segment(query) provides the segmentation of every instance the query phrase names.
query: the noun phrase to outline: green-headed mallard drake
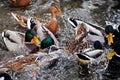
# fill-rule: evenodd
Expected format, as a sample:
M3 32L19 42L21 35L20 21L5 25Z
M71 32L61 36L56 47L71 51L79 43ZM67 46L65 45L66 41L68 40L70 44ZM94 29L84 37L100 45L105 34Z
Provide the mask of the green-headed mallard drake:
M76 28L80 25L78 24L84 24L89 30L88 36L89 40L93 41L93 42L98 40L99 41L102 43L104 43L105 42L104 37L104 29L101 27L96 26L89 23L87 23L83 21L77 19L69 18L68 17L68 21L73 27L73 29L74 27L76 31L78 28Z
M5 73L0 73L0 80L13 80L9 74Z
M9 51L21 52L22 51L26 53L32 53L36 52L36 49L38 52L39 48L38 46L40 43L38 39L35 35L34 32L35 34L35 32L31 30L32 31L27 30L29 31L26 31L26 34L19 32L10 30L6 30L2 32L2 37L4 42L6 46ZM31 41L28 41L28 39L31 39ZM26 36L27 40L25 38ZM28 37L30 38L27 38Z
M120 41L115 41L117 42L114 42L111 48L112 48L112 49L108 55L107 56L108 60L109 59L108 67L106 68L106 72L110 74L111 75L117 75L115 74L119 75L120 73Z
M30 0L9 0L10 3L15 7L24 7L29 5L30 4Z
M61 17L63 18L63 13L62 15L60 7L58 3L53 2L51 5L50 9L51 15L51 19L48 21L38 18L33 18L33 20L37 20L44 23L45 27L47 27L54 35L58 30L58 23L56 18L56 14L57 14ZM18 21L21 26L27 28L27 24L26 26L27 23L26 22L28 18L29 17L22 16L18 14L12 13L11 13L16 20Z
M83 51L82 51L77 54L79 60L82 64L86 64L95 60L101 56L103 54L104 54L103 48L102 44L98 41L95 41L94 44L94 48L93 49L91 48L83 49Z
M67 49L65 50L71 54L75 54L77 51L77 53L86 48L88 48L88 38L87 37L88 33L86 29L87 29L85 25L83 24L79 24L77 28L78 28L76 33L75 38L72 39L69 43L65 49Z

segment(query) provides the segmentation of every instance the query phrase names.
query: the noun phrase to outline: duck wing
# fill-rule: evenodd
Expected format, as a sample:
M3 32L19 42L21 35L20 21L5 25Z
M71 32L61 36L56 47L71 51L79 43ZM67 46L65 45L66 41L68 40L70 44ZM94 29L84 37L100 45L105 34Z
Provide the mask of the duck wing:
M53 39L55 43L55 45L59 46L58 45L58 42L56 38L53 33L44 26L44 24L43 24L38 21L36 21L37 27L37 35L41 41L46 38L49 37L53 38Z
M2 38L6 46L9 51L20 51L20 45L21 47L24 41L25 34L20 32L8 30L6 30L2 32Z
M75 37L76 38L73 38L67 46L66 49L68 52L74 54L75 52L79 52L80 51L83 49L88 48L88 41L87 37L88 33L84 25L80 25L78 28L77 33Z
M11 14L18 22L23 28L28 28L27 25L27 21L30 17L25 16L15 13L11 12ZM48 24L49 21L39 18L32 18L33 20L37 20L45 24Z

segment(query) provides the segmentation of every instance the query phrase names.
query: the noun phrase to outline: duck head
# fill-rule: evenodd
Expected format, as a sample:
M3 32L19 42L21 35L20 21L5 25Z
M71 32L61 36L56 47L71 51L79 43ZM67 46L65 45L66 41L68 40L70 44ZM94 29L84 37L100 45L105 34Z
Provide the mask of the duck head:
M27 21L27 25L28 29L34 29L35 31L35 26L36 24L32 18L29 18Z
M108 45L111 45L113 42L113 34L114 30L112 25L108 25L105 27L105 31L107 35Z
M58 14L62 19L64 15L62 14L59 3L55 2L54 1L51 5L50 9L51 13L51 17L54 18L55 18L55 14Z
M1 73L0 76L0 80L13 80L9 74L5 73Z
M47 37L49 38L44 38L46 39L42 40L40 46L41 44L41 49L47 48L51 46L52 45L54 45L54 41L51 37Z
M74 27L72 28L76 28L79 24L79 23L83 23L79 21L79 20L71 18L68 18L68 22Z
M103 47L101 43L99 42L101 41L95 41L94 44L94 48L97 49L103 49Z
M28 29L25 34L25 42L31 42L36 44L37 45L41 44L40 43L39 39L38 39L34 30L32 29Z

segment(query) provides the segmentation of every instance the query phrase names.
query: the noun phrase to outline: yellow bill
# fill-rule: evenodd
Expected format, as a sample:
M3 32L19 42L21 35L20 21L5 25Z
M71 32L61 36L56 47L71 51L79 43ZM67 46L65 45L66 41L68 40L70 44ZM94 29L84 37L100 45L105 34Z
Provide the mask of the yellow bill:
M115 54L115 52L113 48L107 55L107 59L109 60L112 59L112 58Z
M40 48L39 51L39 52L43 52L44 50Z
M31 41L32 42L36 44L37 45L41 44L40 43L39 39L35 36L34 36Z
M109 33L108 38L108 43L110 46L112 42L113 44L113 37L112 33Z
M83 64L88 64L89 61L88 60L80 59L78 60Z

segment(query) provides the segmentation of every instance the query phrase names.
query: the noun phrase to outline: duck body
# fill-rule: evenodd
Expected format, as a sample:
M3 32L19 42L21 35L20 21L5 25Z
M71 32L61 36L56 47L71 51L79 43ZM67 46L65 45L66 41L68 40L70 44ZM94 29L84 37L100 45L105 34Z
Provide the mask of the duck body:
M21 49L18 47L22 46L23 43L22 43L24 39L24 36L26 36L22 33L16 31L6 30L3 32L2 33L2 37L4 42L6 46L9 51L18 51Z
M1 73L0 76L0 80L13 80L9 74L5 73Z
M97 49L96 50L92 50L85 52L84 52L77 54L78 58L79 61L84 64L87 64L96 60L98 59L96 58L98 58L104 53L103 50Z
M19 52L23 51L23 53L32 53L36 52L36 49L38 52L39 49L37 45L33 42L27 42L26 44L25 39L25 34L20 32L10 30L6 30L2 32L2 37L4 42L6 46L9 51Z
M58 30L58 23L56 19L57 18L55 18L51 20L47 27L54 35Z
M112 46L113 51L114 49L114 54L110 60L109 58L109 62L108 65L106 69L106 72L110 74L111 75L119 75L120 73L120 67L119 69L120 65L120 41L116 41Z
M83 24L80 24L78 27L75 37L71 40L70 41L66 48L66 49L69 53L73 54L77 53L86 48L88 48L88 39L87 35L88 35L86 28Z
M101 57L104 53L103 47L101 43L99 41L95 41L93 45L94 45L94 48L88 48L84 49L80 52L77 54L79 61L84 64L88 64L90 62L97 60L99 57L100 59L100 55Z
M99 41L102 43L104 43L105 42L103 32L104 34L104 29L102 27L98 27L88 23L81 21L76 19L68 18L68 22L73 26L73 28L77 29L78 24L79 24L83 23L89 30L88 36L89 40L93 41L94 42L98 40Z
M15 7L24 7L29 5L30 4L30 0L9 0L10 3Z

